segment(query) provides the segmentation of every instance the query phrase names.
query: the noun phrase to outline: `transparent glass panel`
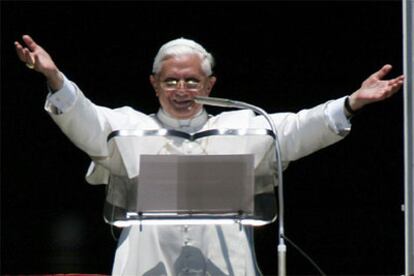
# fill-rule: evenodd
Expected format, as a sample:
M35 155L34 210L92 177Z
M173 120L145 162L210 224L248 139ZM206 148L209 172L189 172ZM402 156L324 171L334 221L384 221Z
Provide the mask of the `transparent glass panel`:
M147 131L115 131L108 138L109 148L116 148L122 162L116 162L123 169L112 170L125 173L112 174L107 189L107 194L104 206L104 217L107 223L120 227L139 224L213 224L238 223L252 225L262 225L270 223L276 219L277 209L275 193L276 175L274 140L271 132L263 129L244 129L208 130L191 135L183 132L160 129Z

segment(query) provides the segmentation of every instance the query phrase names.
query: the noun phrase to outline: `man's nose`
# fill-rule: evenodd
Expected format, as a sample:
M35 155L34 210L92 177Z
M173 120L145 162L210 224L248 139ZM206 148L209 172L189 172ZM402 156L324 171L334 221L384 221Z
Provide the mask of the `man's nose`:
M177 83L176 89L176 93L178 93L180 95L184 95L188 93L189 92L187 88L186 89L185 81L181 80Z
M177 87L177 90L182 90L186 89L185 81L183 80L179 80L176 87Z

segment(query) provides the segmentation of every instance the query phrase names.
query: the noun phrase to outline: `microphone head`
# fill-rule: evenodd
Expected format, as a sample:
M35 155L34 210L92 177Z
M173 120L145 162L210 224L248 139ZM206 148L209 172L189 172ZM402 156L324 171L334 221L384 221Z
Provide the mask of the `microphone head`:
M210 98L205 96L194 96L193 99L196 103L200 104L204 104L204 103L209 101Z
M214 106L223 107L233 107L234 105L234 103L230 100L221 98L211 97L199 96L195 96L194 99L195 102L199 104Z

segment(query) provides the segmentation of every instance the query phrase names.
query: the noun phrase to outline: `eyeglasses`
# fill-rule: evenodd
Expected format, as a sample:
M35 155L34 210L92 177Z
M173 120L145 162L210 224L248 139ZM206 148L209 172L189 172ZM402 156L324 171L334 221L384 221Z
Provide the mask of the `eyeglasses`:
M166 79L168 80L161 81L160 84L162 89L169 91L179 89L181 83L183 84L183 88L187 90L194 91L198 91L202 89L204 84L200 81L195 79L190 79L182 80L184 79L179 80L175 79Z

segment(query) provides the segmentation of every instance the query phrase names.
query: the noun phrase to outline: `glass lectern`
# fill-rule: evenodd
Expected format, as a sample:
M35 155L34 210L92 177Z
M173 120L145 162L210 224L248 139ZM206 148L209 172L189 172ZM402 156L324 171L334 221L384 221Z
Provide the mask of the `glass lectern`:
M237 223L257 226L274 222L277 215L277 209L275 193L276 176L274 136L272 132L266 129L216 129L206 130L191 134L175 130L159 129L155 130L120 130L112 132L107 139L109 148L119 148L121 153L121 162L117 162L125 168L113 171L125 172L112 174L108 185L104 209L104 217L106 222L115 226L122 227L133 225L158 224L216 224Z

